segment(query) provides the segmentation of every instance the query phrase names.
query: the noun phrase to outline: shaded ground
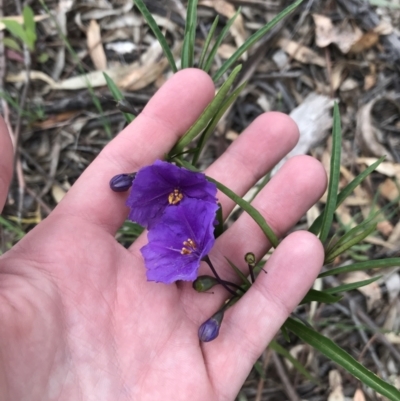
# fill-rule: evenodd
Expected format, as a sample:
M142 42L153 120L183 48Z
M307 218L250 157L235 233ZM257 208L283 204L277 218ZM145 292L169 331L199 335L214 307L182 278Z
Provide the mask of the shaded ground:
M249 81L246 89L218 127L202 158L204 167L220 155L250 122L263 111L278 110L291 114L301 128L303 138L300 153L312 153L329 169L331 110L334 98L340 102L344 140L343 145L341 187L383 154L388 160L338 210L335 228L338 233L368 217L372 211L382 210L378 230L362 244L333 263L400 256L400 228L398 210L400 167L400 64L399 1L387 1L388 6L376 8L360 0L313 1L309 0L269 34L245 56L239 81ZM35 52L24 51L21 41L9 42L13 37L3 30L6 46L0 57L1 108L17 146L16 172L0 227L0 249L3 253L26 232L48 215L69 188L109 140L125 126L125 119L120 109L139 112L157 89L171 73L153 36L130 1L85 1L61 0L46 3L52 18L38 2L29 2L38 18ZM399 268L391 268L379 281L347 296L338 304L299 308L298 313L382 378L400 387L400 287ZM239 400L343 400L379 400L377 395L308 347L296 342L287 345L279 336L279 341L299 359L318 383L313 383L291 368L273 351L267 350L260 360L262 368L252 373L239 396ZM289 1L249 0L237 1L200 0L197 40L198 56L206 35L216 15L220 15L219 31L240 5L242 10L227 39L218 51L216 66L231 55L234 49L287 5ZM180 0L160 1L146 1L177 55L181 45L184 31L184 7ZM123 91L127 103L116 105L103 81L102 68L106 70ZM130 243L137 234L137 227L127 222L117 236L122 243ZM2 1L3 16L21 15L19 1ZM297 228L306 228L323 204L323 200L299 222ZM375 275L370 272L361 276L339 277L342 282L362 280ZM78 79L84 72L88 74L94 90L88 92L86 79ZM334 284L330 279L315 285L328 287Z

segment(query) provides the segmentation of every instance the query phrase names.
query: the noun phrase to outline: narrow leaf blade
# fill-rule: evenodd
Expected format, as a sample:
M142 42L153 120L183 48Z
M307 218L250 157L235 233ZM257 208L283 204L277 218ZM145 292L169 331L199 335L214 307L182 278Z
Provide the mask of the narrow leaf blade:
M234 53L218 70L214 76L212 80L216 81L221 78L224 73L239 59L244 52L245 52L258 41L270 30L279 22L298 7L302 2L304 0L296 0L293 4L289 6L280 13L268 23L257 31L246 40Z
M142 15L146 21L159 42L163 50L165 55L167 58L171 68L174 73L178 71L175 62L174 58L166 40L166 39L157 24L153 17L142 0L133 0Z
M370 279L359 281L352 283L345 284L327 289L322 292L329 294L334 294L351 291L365 286L374 282L381 278L383 276L377 276Z
M328 192L326 206L323 214L320 238L321 242L325 242L328 236L334 216L336 208L340 174L341 150L341 128L339 106L335 101L333 115L332 146L332 151Z
M187 12L183 44L182 51L181 59L181 63L182 69L192 67L194 60L194 49L196 33L197 21L197 6L198 0L188 0Z
M199 63L199 67L200 69L204 69L204 62L211 40L214 35L217 26L219 21L219 16L217 15L209 31L204 44L200 58Z
M349 354L331 340L325 337L314 330L289 317L285 324L286 327L295 334L303 341L310 345L330 359L341 366L355 377L382 395L393 401L398 401L400 398L400 391L395 388L381 379L358 362Z

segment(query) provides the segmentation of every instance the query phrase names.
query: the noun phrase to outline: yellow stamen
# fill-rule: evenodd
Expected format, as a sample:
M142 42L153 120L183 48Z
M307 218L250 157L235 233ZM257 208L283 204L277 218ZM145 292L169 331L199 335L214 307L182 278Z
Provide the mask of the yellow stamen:
M186 255L190 254L196 249L196 245L194 241L193 240L189 238L187 241L183 241L183 243L184 247L182 248L181 253L182 255Z
M183 198L183 194L177 189L173 189L175 190L173 192L169 194L168 199L169 204L175 205L179 203Z

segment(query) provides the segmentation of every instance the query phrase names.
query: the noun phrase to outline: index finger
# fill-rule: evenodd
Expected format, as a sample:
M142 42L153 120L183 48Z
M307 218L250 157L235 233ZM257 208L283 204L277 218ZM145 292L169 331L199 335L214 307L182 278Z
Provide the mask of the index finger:
M112 141L108 144L95 160L85 171L58 206L54 212L81 217L87 221L100 225L112 234L118 229L126 217L128 209L125 205L126 194L112 192L109 187L109 181L115 174L135 172L142 166L147 165L164 156L193 123L212 99L215 91L211 78L201 70L195 69L185 69L175 74L152 98L139 116L129 125Z

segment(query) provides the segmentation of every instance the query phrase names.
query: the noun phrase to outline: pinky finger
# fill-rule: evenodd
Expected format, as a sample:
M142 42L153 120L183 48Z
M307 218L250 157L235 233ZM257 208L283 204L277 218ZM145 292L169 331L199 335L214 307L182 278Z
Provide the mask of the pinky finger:
M0 115L0 213L4 205L8 192L8 188L12 177L13 159L13 150L11 140L5 123L2 117Z
M295 232L284 239L269 259L266 267L268 274L260 274L254 284L238 303L226 312L218 338L210 343L205 343L203 351L209 370L209 376L216 379L219 371L225 373L215 381L215 390L229 389L238 392L240 387L234 390L228 383L236 383L240 386L245 380L255 362L259 357L290 314L303 298L319 273L323 263L324 253L322 245L318 238L307 232Z

